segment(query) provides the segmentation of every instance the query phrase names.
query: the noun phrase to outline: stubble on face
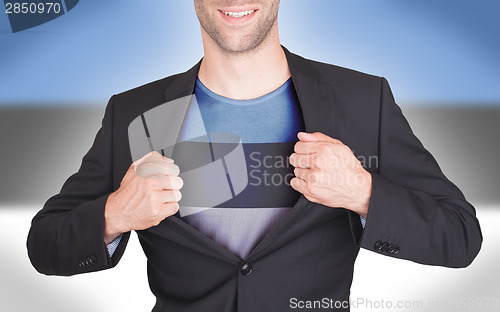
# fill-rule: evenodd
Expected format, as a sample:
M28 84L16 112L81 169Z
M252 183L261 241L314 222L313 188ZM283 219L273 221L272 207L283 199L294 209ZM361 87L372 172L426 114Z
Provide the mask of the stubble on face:
M201 26L214 42L225 52L231 54L242 54L256 50L265 40L269 35L277 19L280 0L246 0L240 1L218 0L194 0L196 12ZM257 19L250 21L253 22L246 26L237 25L228 25L223 23L219 15L218 8L242 6L251 4L259 5L259 9Z

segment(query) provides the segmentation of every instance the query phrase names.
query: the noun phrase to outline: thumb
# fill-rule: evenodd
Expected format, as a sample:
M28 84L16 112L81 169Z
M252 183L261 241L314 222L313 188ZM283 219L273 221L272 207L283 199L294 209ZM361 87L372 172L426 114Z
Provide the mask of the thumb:
M339 143L340 141L331 137L328 136L320 132L309 133L303 132L298 132L298 137L300 141L313 142L326 142Z

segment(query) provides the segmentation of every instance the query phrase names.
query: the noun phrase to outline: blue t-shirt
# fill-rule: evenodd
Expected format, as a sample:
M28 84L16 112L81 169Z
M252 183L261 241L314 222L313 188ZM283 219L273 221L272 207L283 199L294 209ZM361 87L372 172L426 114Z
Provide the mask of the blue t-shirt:
M247 100L235 100L218 95L211 91L197 78L195 93L195 100L191 104L184 120L175 150L172 157L181 170L181 174L189 170L193 162L199 162L204 150L210 150L212 163L222 160L227 178L222 175L217 183L201 183L190 192L187 181L181 190L183 197L179 203L181 218L189 224L244 260L251 251L293 206L301 195L288 185L293 175L293 167L289 163L289 157L297 140L297 133L304 130L304 122L296 93L291 78L281 86L270 93L255 99ZM232 196L226 200L215 205L204 205L204 196L208 197L225 192L224 188L229 183ZM234 161L238 148L244 156L244 161L242 166ZM238 189L236 180L240 180L243 173L246 184ZM246 168L243 172L238 170L231 169L231 165ZM205 196L201 189L208 189ZM196 179L203 181L203 176Z

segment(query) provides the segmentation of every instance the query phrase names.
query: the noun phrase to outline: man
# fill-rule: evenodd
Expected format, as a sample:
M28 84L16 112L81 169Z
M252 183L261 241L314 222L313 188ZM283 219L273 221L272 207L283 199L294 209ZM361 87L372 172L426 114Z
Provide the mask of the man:
M277 19L279 1L227 1L195 0L195 8L200 22L205 55L201 62L185 73L163 79L112 97L107 107L101 128L79 171L68 179L59 194L51 198L34 218L28 239L29 256L36 269L45 274L70 275L111 268L117 264L124 251L130 232L136 230L148 260L148 273L151 289L158 299L153 311L289 311L299 301L329 303L316 309L347 310L354 262L360 247L390 256L420 263L453 267L467 267L478 253L482 240L474 209L455 186L443 175L434 159L414 136L396 104L385 79L301 58L280 46ZM196 213L182 215L182 200L193 200L196 193L183 191L190 186L182 177L185 157L198 153L181 153L206 142L185 134L201 124L207 132L213 164L226 156L216 156L218 146L209 133L220 131L236 133L241 139L247 164L253 160L249 150L265 151L275 157L289 155L290 170L295 176L286 189L249 185L237 195L233 184L231 200ZM175 134L179 145L166 157L157 152L134 154L133 125L141 123L153 151L166 146L155 146L150 124L151 112L161 106L174 110L183 105L178 100L194 94L199 110L191 112L192 101ZM160 116L161 123L169 125L180 121L167 114ZM224 169L230 183L233 177L226 158ZM201 193L214 186L206 183L196 189ZM363 159L377 159L376 164L362 163Z

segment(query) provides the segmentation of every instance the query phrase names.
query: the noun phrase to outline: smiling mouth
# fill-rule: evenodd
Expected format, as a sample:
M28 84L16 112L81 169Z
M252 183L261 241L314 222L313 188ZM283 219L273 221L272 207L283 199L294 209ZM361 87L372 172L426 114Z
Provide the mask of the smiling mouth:
M246 10L248 11L235 12L231 12L219 11L221 12L227 16L235 18L241 18L250 15L256 11L258 10Z

